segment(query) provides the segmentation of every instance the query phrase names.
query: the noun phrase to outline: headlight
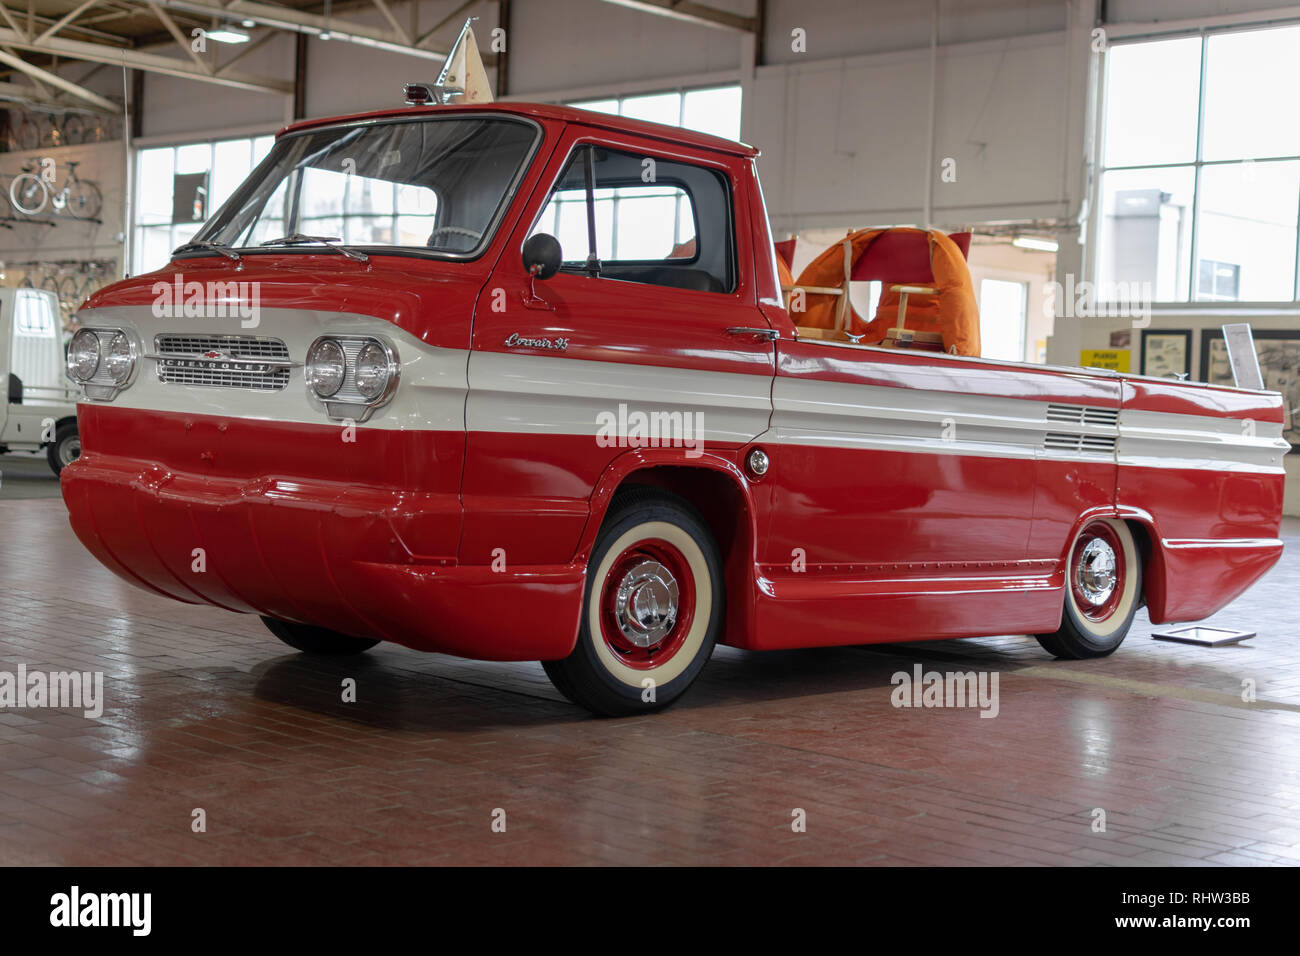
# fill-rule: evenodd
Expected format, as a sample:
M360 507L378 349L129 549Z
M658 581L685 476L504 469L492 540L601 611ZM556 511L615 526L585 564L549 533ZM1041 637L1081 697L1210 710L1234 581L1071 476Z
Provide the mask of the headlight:
M105 362L108 374L115 384L121 386L127 382L134 368L135 360L134 348L126 335L122 332L118 332L110 339Z
M307 357L306 366L306 375L309 386L321 398L332 397L342 386L346 372L346 360L344 350L338 342L332 339L323 339L314 344Z
M393 371L388 353L377 341L370 341L361 348L355 361L354 382L357 390L367 401L373 401L383 395L387 388Z
M309 396L323 405L326 413L334 420L364 422L378 409L388 404L396 393L401 369L397 351L392 342L381 336L342 332L328 334L315 340L307 351L304 377Z
M94 377L99 368L101 357L100 341L95 332L89 329L82 329L75 334L69 346L66 359L68 372L77 381L84 384Z

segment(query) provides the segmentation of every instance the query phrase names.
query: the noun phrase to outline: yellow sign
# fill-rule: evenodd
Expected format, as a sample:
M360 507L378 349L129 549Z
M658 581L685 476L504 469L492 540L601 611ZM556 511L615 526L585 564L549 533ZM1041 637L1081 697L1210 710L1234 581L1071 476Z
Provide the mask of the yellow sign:
M1081 350L1080 366L1085 367L1100 368L1127 373L1131 368L1131 350Z

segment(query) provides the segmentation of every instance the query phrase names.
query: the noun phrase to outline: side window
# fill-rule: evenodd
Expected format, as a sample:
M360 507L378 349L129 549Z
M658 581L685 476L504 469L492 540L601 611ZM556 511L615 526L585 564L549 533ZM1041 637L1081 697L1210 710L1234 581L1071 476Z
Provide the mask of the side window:
M716 292L729 292L735 289L734 243L730 191L723 176L710 169L586 144L574 150L531 232L553 234L561 243L566 271L593 271L603 278ZM587 200L588 156L591 162L593 203L589 209ZM589 230L594 224L595 248L590 249Z

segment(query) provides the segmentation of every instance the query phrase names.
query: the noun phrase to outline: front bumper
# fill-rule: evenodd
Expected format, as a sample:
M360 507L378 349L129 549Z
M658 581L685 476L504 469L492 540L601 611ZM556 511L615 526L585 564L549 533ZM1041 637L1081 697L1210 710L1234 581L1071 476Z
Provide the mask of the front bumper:
M63 472L62 487L74 531L85 546L108 568L138 586L183 602L209 604L398 643L417 649L487 660L538 660L566 658L575 644L586 569L578 566L514 567L495 572L488 566L457 566L454 557L423 555L412 544L423 525L447 523L445 496L325 480L259 476L254 478L187 473L161 462L101 453L91 448Z

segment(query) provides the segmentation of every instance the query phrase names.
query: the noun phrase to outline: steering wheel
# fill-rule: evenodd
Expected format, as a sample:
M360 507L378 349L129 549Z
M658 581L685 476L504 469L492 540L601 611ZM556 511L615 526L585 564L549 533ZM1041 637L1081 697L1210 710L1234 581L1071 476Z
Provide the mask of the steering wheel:
M426 244L427 247L433 247L437 245L435 239L439 234L444 233L467 236L477 242L482 238L483 234L472 229L456 226L442 226L434 229L429 238Z

